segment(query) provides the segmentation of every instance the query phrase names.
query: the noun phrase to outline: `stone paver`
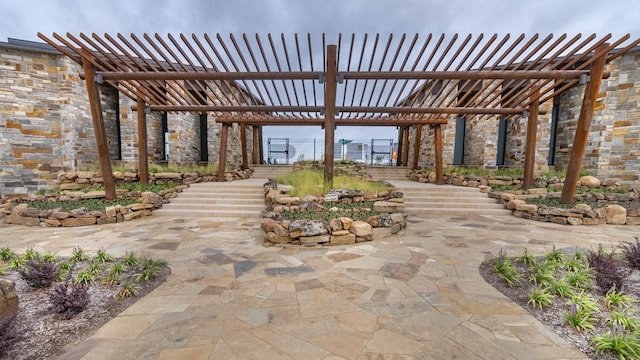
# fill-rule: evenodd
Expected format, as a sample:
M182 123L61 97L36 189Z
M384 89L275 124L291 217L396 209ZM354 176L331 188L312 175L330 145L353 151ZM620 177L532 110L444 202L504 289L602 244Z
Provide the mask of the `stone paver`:
M69 254L76 245L92 253L102 247L119 257L129 251L167 259L173 271L167 282L115 318L87 340L63 355L62 359L98 359L131 358L158 359L420 359L582 359L586 357L486 283L478 273L479 264L503 248L510 254L519 255L525 247L533 254L541 254L550 250L553 243L558 248L581 246L587 248L633 239L637 232L636 227L618 226L572 227L499 216L444 216L425 219L409 218L409 226L394 238L354 245L323 248L298 248L263 247L259 225L253 220L223 221L152 217L125 223L81 228L35 228L0 225L1 244L21 251L32 246L39 250Z

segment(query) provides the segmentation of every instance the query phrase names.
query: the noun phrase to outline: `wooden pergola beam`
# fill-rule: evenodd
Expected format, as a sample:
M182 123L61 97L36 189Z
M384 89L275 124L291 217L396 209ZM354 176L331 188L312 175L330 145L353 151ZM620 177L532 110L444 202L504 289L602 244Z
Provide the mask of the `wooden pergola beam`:
M216 122L221 123L235 123L251 125L286 126L296 125L297 126L323 126L325 123L324 119L312 118L276 117L278 116L269 117L263 116L254 118L250 117L221 116L216 118ZM397 119L381 117L379 118L353 118L335 119L335 126L409 126L419 124L425 125L444 124L448 122L442 119L418 118L413 119L405 118Z
M144 110L145 106L143 98L140 96L138 96L137 101L137 108L140 109L137 113L138 137L138 146L139 168L139 179L140 183L145 185L149 183L148 159L147 142L146 115Z
M524 168L523 187L525 190L531 188L533 185L535 159L537 132L539 103L535 100L530 106L527 121L526 139L525 150ZM533 87L531 91L531 96L539 96L539 89Z
M607 44L601 44L595 51L594 57L597 58L593 63L589 73L590 81L586 86L583 100L577 124L571 153L561 197L561 203L567 204L572 202L575 195L579 174L587 143L599 90L602 80L601 74L604 73L607 57Z
M94 80L95 70L95 66L90 62L86 60L82 62L86 81L87 91L95 137L104 189L105 189L105 197L108 201L116 199L115 183L113 176L106 132L101 103L99 86Z
M324 117L325 135L324 182L325 190L333 189L333 174L334 158L335 114L336 89L337 83L337 79L336 75L337 69L337 45L327 45L326 67L325 100L326 107Z
M475 80L491 79L501 80L556 79L560 80L569 79L577 79L583 74L587 74L586 70L469 70L465 71L357 71L336 72L336 75L345 79L364 80ZM139 81L168 80L177 81L181 80L192 81L200 80L205 81L278 80L320 80L324 73L313 71L249 72L218 72L194 70L189 72L185 71L156 72L148 71L135 71L127 72L121 71L97 72L98 76L105 80L122 81ZM609 76L608 72L602 75Z
M462 114L483 115L502 114L506 115L519 114L523 113L526 109L521 107L515 108L493 108L471 107L447 107L443 108L435 107L407 107L401 106L379 107L355 106L334 107L334 112L345 113L373 113L418 114ZM260 113L296 112L309 113L318 113L325 109L321 106L279 106L257 105L234 105L232 106L220 105L149 105L150 110L164 112L219 112ZM132 107L133 112L138 108Z
M400 166L402 162L402 151L405 146L404 141L403 135L405 127L404 126L400 126L399 128L398 126L398 138L397 143L398 145L396 151L396 166Z

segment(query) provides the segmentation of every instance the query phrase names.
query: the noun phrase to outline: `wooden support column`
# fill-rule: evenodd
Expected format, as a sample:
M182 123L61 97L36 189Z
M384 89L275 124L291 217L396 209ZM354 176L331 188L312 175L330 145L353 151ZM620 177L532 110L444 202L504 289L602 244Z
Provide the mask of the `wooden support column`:
M405 126L401 126L397 128L399 129L398 133L398 138L397 142L398 146L396 152L396 161L395 166L400 166L402 162L402 158L401 155L404 144L403 143L403 133Z
M258 137L259 133L258 126L253 125L252 130L252 164L255 164L254 165L259 163L259 144Z
M92 120L98 153L103 184L105 191L105 197L108 201L116 199L115 184L113 176L106 133L106 129L103 117L100 96L100 91L98 85L94 79L96 72L94 65L90 61L83 59L83 67Z
M416 125L416 135L414 145L413 159L411 169L415 170L418 169L418 165L421 142L422 132L422 125L417 124L419 125Z
M239 124L240 130L241 139L242 157L242 168L245 170L249 168L248 161L248 145L246 133L246 129L245 124Z
M410 129L409 125L404 127L403 138L403 143L404 145L402 153L402 166L407 166L408 164L409 150L410 146L409 141L409 135Z
M260 126L258 127L259 135L259 164L263 165L264 163L264 148L263 139L262 126Z
M608 44L601 44L595 51L594 58L596 59L592 64L589 74L590 80L586 87L578 121L570 158L562 192L561 203L566 204L571 203L574 198L580 171L587 143L599 90L602 80L606 63Z
M325 191L333 188L334 147L335 125L335 106L337 81L336 77L337 69L337 45L327 45L327 52L326 67L325 90L325 157L324 161L325 165L324 173Z
M139 176L139 180L141 184L148 184L149 180L148 161L147 140L146 117L144 100L140 94L138 94L137 101L137 114L138 136Z
M228 127L232 124L223 123L221 128L220 139L219 156L218 165L217 182L221 182L225 181L224 177L225 169L226 157L227 147Z
M536 150L538 117L539 109L539 103L536 99L529 107L528 112L526 140L525 150L524 169L523 187L525 190L531 188L533 184L535 161L535 154ZM539 98L539 90L532 90L530 94L530 98Z
M435 125L434 124L435 152L435 161L436 183L438 185L444 185L443 166L443 150L442 131L440 123Z

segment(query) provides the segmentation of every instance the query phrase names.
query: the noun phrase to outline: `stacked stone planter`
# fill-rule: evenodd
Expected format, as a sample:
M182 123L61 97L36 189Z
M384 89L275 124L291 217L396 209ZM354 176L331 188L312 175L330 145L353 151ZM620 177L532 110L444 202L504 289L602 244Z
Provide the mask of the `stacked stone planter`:
M594 208L587 204L578 204L574 207L568 209L527 203L527 199L540 198L560 199L564 184L559 178L535 178L535 187L528 190L506 191L492 191L491 185L521 185L521 179L508 177L487 177L448 175L445 179L445 183L457 186L476 187L501 203L508 209L513 211L513 215L522 218L538 221L572 225L597 225L601 224L624 225L640 225L640 201L637 189L633 188L624 193L608 192L585 192L590 190L599 189L616 190L621 188L620 184L615 181L602 181L592 176L584 176L579 179L578 190L584 190L584 193L577 193L573 199L577 202L584 202L599 205ZM426 183L435 183L435 173L418 170L410 170L407 174L410 180Z
M371 192L364 193L356 190L332 190L323 197L307 196L303 198L288 196L289 187L267 182L265 186L265 199L267 210L261 223L261 228L265 233L265 245L291 246L293 245L304 246L346 245L381 239L397 233L406 226L406 216L404 212L404 203L403 194L397 191ZM381 214L370 216L366 221L355 220L340 213L340 209L334 206L336 201L344 203L353 203L357 204L366 201L373 201L373 210ZM311 211L328 212L335 214L327 225L321 220L298 220L290 221L282 219L282 212L287 211L294 211L300 209L306 209Z
M160 208L167 200L176 196L178 192L182 192L188 185L181 185L174 188L161 191L157 193L149 192L128 192L118 191L118 198L135 199L136 203L124 206L119 205L107 207L103 210L96 210L90 211L86 208L82 208L66 211L59 209L42 210L34 208L29 208L27 204L19 201L13 201L0 205L0 222L19 225L50 227L71 227L124 222L151 215L153 209ZM105 197L104 191L92 191L88 192L74 191L63 191L59 194L53 194L28 198L27 201L40 201L53 202L74 200L101 199Z
M75 209L71 211L63 211L59 209L43 210L28 207L24 202L37 201L51 202L94 199L105 199L105 191L87 191L86 189L102 185L103 181L99 174L87 171L63 172L58 174L56 187L60 192L4 201L0 202L0 223L32 226L55 227L70 227L123 222L152 215L152 210L160 208L168 200L175 197L192 183L216 181L216 176L212 175L193 173L150 173L149 184L179 184L175 187L157 192L159 193L117 190L117 198L132 199L137 202L126 206L116 205L97 211L90 211L84 208ZM138 174L131 172L113 172L114 180L119 184L139 181ZM231 181L249 178L252 170L231 170L225 173L225 181Z
M81 190L87 188L94 187L103 183L103 179L98 173L87 171L79 171L75 172L62 172L58 174L56 186L59 190ZM167 172L162 173L149 173L149 184L165 184L169 183L180 184L187 184L205 182L212 182L217 180L217 176L213 174L185 173ZM139 179L137 173L131 172L114 172L113 174L116 184L137 182ZM225 181L232 181L250 178L252 170L248 169L246 170L231 170L224 173Z

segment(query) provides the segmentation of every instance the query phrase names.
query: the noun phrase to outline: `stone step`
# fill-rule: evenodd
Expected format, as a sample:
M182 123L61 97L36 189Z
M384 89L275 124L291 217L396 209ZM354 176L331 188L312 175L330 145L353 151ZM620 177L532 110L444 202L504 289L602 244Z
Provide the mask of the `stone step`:
M481 209L488 208L505 209L501 204L494 203L478 202L466 202L444 201L442 202L431 202L405 203L405 208L408 209L433 208L443 209L444 208L470 208Z
M241 207L244 205L249 207L260 206L264 207L264 199L243 199L242 202L232 201L229 199L217 199L203 198L197 199L178 197L170 200L172 201L170 203L172 207L179 205L182 206L196 205L201 206L218 206L216 207L225 206L232 204Z
M199 199L203 198L218 199L244 199L251 200L256 199L264 202L264 197L262 191L258 192L253 192L249 193L245 192L228 192L206 191L199 191L197 192L193 192L183 193L178 196L178 198L183 199Z
M170 203L173 205L167 209L180 210L192 210L229 211L231 210L236 211L240 211L259 212L265 209L265 204L249 204L241 203L243 204L225 203L209 203L211 202L194 203L190 203Z
M258 222L261 216L261 212L241 210L231 210L217 211L194 209L185 210L179 209L174 210L172 209L166 209L164 208L156 210L152 213L155 216L189 218L211 218L212 220L223 221L242 218L243 219L247 219Z
M501 216L511 216L511 211L504 209L495 209L491 208L481 209L457 208L423 208L421 209L406 209L405 213L411 216L415 216L419 217L431 215L432 216L445 215L450 216L452 215L465 216L496 215Z

